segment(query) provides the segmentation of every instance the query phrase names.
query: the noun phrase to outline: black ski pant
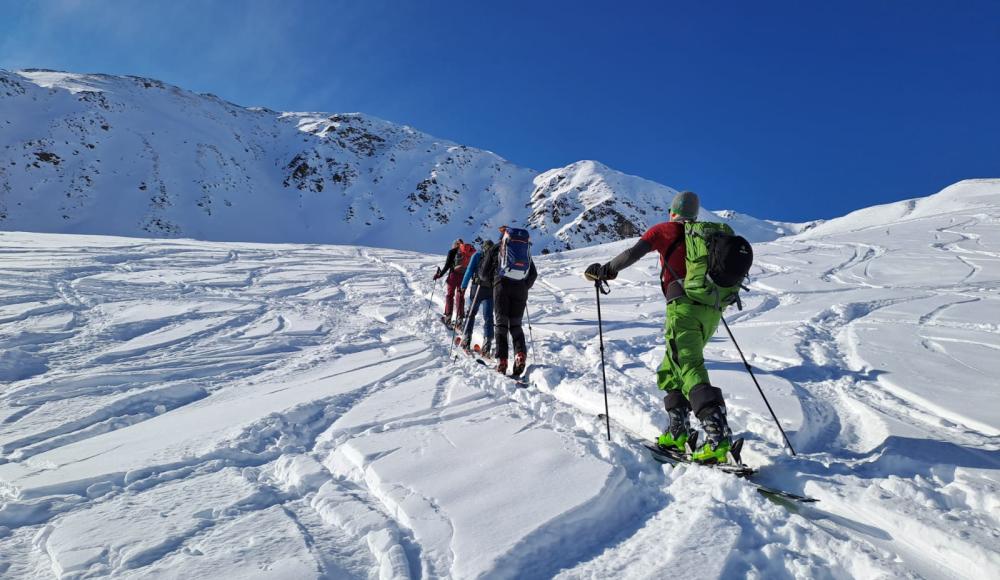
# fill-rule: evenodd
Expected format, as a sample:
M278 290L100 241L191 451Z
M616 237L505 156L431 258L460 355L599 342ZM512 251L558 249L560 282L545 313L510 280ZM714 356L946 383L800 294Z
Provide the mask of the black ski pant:
M496 341L496 358L501 359L509 359L508 332L513 342L513 349L515 353L526 352L525 338L522 326L522 319L526 306L528 294L528 287L524 282L503 278L494 288L494 310Z

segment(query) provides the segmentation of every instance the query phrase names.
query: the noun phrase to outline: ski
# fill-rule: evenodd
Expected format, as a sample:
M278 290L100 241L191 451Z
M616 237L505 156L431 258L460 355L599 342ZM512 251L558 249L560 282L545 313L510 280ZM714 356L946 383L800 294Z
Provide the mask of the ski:
M503 374L502 376L514 382L518 388L528 388L528 383L523 374L518 376L514 376ZM479 364L492 370L496 370L493 364L480 356L476 356L475 361Z
M528 383L523 374L518 376L504 375L500 375L513 381L518 388L528 388ZM484 359L480 357L476 357L475 359L477 363L491 369L494 369L493 365Z
M642 445L647 448L656 460L662 463L674 463L672 464L685 463L703 466L728 473L741 478L748 479L756 473L755 468L740 464L704 464L696 463L692 461L684 455L674 451L661 448L656 443L648 441L643 441Z
M463 339L461 336L456 336L453 341L455 346L464 354L473 359L478 364L495 371L495 361L489 359L482 354L480 345L474 345L473 349L469 350L461 348L461 343ZM518 388L528 388L528 383L524 376L527 370L527 366L520 376L500 375L513 381Z
M759 493L771 499L786 500L801 503L814 503L819 501L818 499L767 486L754 480L754 476L758 474L758 470L746 465L716 464L704 464L693 462L685 455L661 448L654 442L638 436L616 422L617 426L626 433L627 437L635 443L639 444L649 451L653 459L661 463L676 465L682 464L691 465L712 469L726 473L745 480L756 488ZM602 413L597 416L602 421L606 421L606 415Z

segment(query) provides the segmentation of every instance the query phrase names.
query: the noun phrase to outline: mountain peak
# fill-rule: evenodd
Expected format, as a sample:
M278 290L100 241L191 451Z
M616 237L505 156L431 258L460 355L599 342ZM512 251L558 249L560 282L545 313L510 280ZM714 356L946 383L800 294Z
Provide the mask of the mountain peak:
M193 238L228 241L348 243L429 251L446 248L457 235L474 241L494 237L499 224L530 226L536 251L544 253L634 237L665 218L675 189L612 169L596 160L583 160L541 173L517 166L491 152L468 147L363 113L285 112L236 105L213 95L195 93L151 78L27 69L15 72L0 71L0 119L4 119L0 156L0 228L32 231Z

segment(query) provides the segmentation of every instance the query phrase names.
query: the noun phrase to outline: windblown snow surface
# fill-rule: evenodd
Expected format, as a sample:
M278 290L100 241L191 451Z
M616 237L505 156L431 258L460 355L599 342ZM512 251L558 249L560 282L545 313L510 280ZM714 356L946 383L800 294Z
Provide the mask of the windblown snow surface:
M715 577L996 578L1000 567L1000 335L1000 180L963 182L929 198L870 209L775 242L760 244L746 308L727 317L799 455L791 458L729 339L721 331L706 349L714 382L727 392L733 426L747 437L746 461L761 467L762 482L821 499L814 507L773 504L744 482L701 467L661 467L630 442L616 423L610 443L596 415L603 407L594 289L579 276L588 262L608 260L625 242L537 258L540 274L529 305L533 346L525 390L469 359L450 360L449 336L431 313L440 309L442 292L430 279L440 256L350 246L264 245L14 233L0 235L0 577L280 578L711 578ZM602 300L611 414L618 423L652 438L667 421L652 375L663 354L663 306L652 255L622 274Z

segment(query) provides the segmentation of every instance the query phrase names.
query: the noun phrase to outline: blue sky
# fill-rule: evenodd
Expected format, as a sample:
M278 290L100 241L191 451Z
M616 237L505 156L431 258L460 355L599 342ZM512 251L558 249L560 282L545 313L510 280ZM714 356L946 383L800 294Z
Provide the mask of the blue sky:
M468 145L492 150L516 163L541 170L594 158L622 171L700 193L706 207L736 209L759 217L792 220L834 217L860 207L933 193L962 178L1000 177L1000 2L939 2L872 0L860 2L631 2L315 1L0 1L0 68L36 67L148 76L244 104L283 110L362 111Z

